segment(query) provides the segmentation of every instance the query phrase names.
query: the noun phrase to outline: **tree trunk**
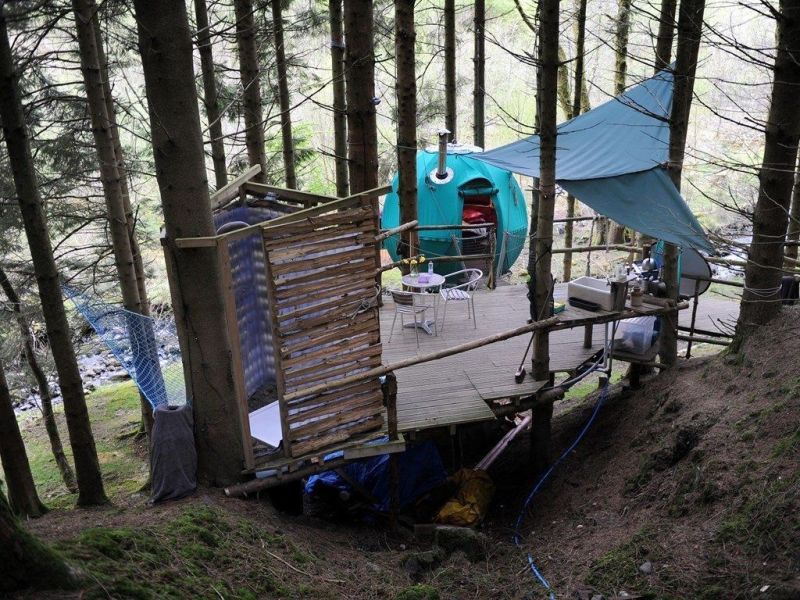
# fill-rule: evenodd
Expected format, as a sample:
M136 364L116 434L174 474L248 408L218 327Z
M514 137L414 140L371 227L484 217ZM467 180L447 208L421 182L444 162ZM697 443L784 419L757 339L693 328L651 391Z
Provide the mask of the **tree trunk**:
M125 163L117 121L111 86L107 59L105 53L98 19L95 17L94 28L98 57L108 116L110 122L116 160L130 242L131 249L142 311L142 314L149 315L149 302L146 290L146 276L141 252L136 235L135 228L136 224L131 204L128 182L128 171Z
M627 79L627 65L628 43L630 27L630 16L632 0L618 0L618 10L615 37L615 95L619 95L625 92Z
M416 159L417 148L416 127L416 116L417 112L416 93L415 45L416 39L414 16L415 0L395 0L395 31L396 89L398 116L397 145L399 181L398 190L401 223L406 223L417 219L417 182ZM419 248L416 231L406 231L401 234L401 247L405 256L414 256Z
M675 30L675 17L677 5L677 0L661 0L661 4L659 18L659 25L656 42L654 68L656 73L668 67L672 61L671 59L674 34Z
M43 505L38 496L27 456L25 446L19 428L5 374L3 363L0 360L0 459L8 488L8 498L12 509L16 514L29 518L35 518L41 516L47 512L47 508Z
M286 187L292 189L297 188L297 181L295 171L295 158L294 143L292 131L290 96L288 85L287 65L285 53L284 35L282 15L281 0L271 0L275 49L275 58L279 90L279 101L281 113L281 123L283 154Z
M625 92L627 77L627 65L628 43L630 24L631 0L618 0L618 8L615 38L615 97ZM615 222L610 222L609 243L616 244L625 242L625 227Z
M96 11L93 0L73 0L72 4L75 15L76 28L80 51L81 67L91 120L92 130L105 199L109 228L115 260L115 264L125 308L133 312L140 313L141 307L122 197L122 192L108 113L106 103L93 22Z
M473 59L474 71L473 108L474 113L473 122L473 145L485 148L485 25L486 13L485 0L475 0L474 9L474 55Z
M172 268L170 287L184 366L188 399L194 406L199 479L206 484L227 485L239 480L243 463L243 449L235 395L228 333L224 317L224 302L219 270L214 249L176 249L171 242L177 237L211 236L215 232L211 213L202 136L194 79L191 36L184 2L176 0L155 3L144 0L136 0L135 5L141 55L150 115L153 150L166 231L166 252Z
M378 160L374 73L374 56L373 41L374 29L372 0L346 0L344 7L344 22L346 37L346 72L348 76L346 85L350 192L356 193L377 187Z
M243 91L243 107L245 130L245 140L250 166L261 165L261 172L253 180L259 182L266 182L267 165L265 147L264 129L260 83L260 71L256 43L256 30L252 0L234 0L237 40L239 59L240 74Z
M574 115L572 111L572 94L570 81L569 77L570 73L568 65L569 61L565 51L559 43L558 52L559 61L558 78L558 102L566 120L572 119Z
M540 150L539 163L540 169L538 210L534 278L535 284L534 295L537 314L532 316L538 320L549 317L552 313L552 293L553 281L551 270L553 235L553 220L555 200L555 175L556 159L558 74L559 0L540 0L539 5L539 65L537 81L537 113L539 120ZM542 473L550 461L550 425L553 407L553 402L547 402L535 408L533 412L534 423L531 432L531 448L534 471ZM534 380L550 380L549 333L537 331L534 336L532 367Z
M146 275L141 251L136 234L136 222L132 208L128 183L128 172L124 158L112 92L107 59L104 49L99 20L95 15L94 24L94 30L106 106L117 162L117 167L133 263L136 276L141 313L146 316L150 316L150 308L146 285ZM142 418L141 427L148 439L153 425L153 415L151 407L144 394L140 390L140 403Z
M787 229L787 240L788 244L785 251L785 255L789 258L797 260L798 254L798 248L797 244L800 239L800 156L798 156L798 165L796 169L791 204L789 222Z
M334 144L336 184L336 192L338 197L346 197L349 193L347 134L347 115L344 62L345 58L345 49L343 31L342 0L329 0L329 13L331 37L331 54L333 98Z
M585 74L584 62L585 58L585 28L587 5L587 0L579 0L575 26L576 32L576 54L572 104L570 112L570 118L580 115L584 104L583 93ZM563 259L563 280L568 282L571 278L572 258L572 252L565 252ZM571 248L573 241L574 222L568 220L565 224L565 237L564 242L565 248ZM566 215L569 219L575 216L575 197L568 193L566 203ZM559 55L561 51L559 46Z
M129 221L130 203L127 186L124 182L124 162L120 141L115 142L116 119L111 116L114 112L106 60L103 52L96 6L93 0L73 0L82 71L103 189L117 275L124 308L132 313L144 314L148 312L139 292L145 289L144 282L138 278L132 245L132 214ZM147 372L158 378L156 385L160 382L161 395L165 396L154 335L149 322L129 316L128 333L133 347L145 350L134 357L137 373ZM140 393L141 414L145 432L149 435L153 424L152 408L147 398Z
M74 459L79 490L78 503L82 506L107 503L81 380L69 330L46 220L37 184L17 81L15 76L4 16L0 9L0 114L11 167L36 278L49 340L58 375Z
M682 0L680 7L674 78L674 88L670 119L669 174L679 192L681 188L681 179L697 61L702 33L705 0ZM678 316L677 310L664 315L660 336L660 350L659 355L662 363L668 366L673 365L677 358L677 338ZM679 287L678 272L678 247L665 243L663 276L668 298L677 300Z
M78 578L59 554L43 544L24 529L14 515L0 487L0 563L3 567L4 576L0 578L0 594L7 594L28 588L43 589L72 589L78 586Z
M222 118L219 107L213 55L213 48L206 4L206 0L194 0L197 29L197 45L200 57L204 94L204 106L208 123L212 160L214 167L216 189L220 189L228 183L227 169L222 128Z
M540 165L538 220L537 225L535 279L535 300L539 319L549 318L552 308L552 281L551 268L553 237L553 221L555 198L555 182L557 119L557 84L558 72L559 0L543 0L541 4L540 17L539 71L537 96L539 107ZM549 337L547 332L537 332L535 336L533 364L534 379L545 380L550 378L549 357Z
M797 95L800 88L800 0L780 0L780 14L777 19L777 45L771 101L765 129L765 143L762 164L759 174L759 195L753 215L753 237L745 270L745 284L736 331L736 348L753 329L770 321L778 315L781 305L779 291L782 273L784 244L776 241L784 239L786 232L800 137L800 112L797 107Z
M445 126L450 132L450 140L454 143L458 140L457 133L457 125L456 50L455 0L444 0L444 51L445 101L446 105Z
M27 363L36 382L39 393L43 420L53 455L65 486L71 493L77 493L77 488L74 473L64 452L63 446L53 411L51 390L47 378L36 357L29 325L24 316L20 299L4 270L0 266L0 284L14 312L23 346L23 353Z

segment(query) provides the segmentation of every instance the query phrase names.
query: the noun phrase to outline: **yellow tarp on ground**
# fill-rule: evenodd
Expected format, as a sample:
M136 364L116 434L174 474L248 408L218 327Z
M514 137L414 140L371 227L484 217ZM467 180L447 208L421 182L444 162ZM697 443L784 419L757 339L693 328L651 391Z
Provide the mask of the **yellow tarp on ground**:
M458 486L458 490L454 498L448 501L440 510L434 519L435 523L469 527L477 526L485 516L495 492L495 487L490 477L486 471L469 469L464 468L455 473L450 479L452 483Z

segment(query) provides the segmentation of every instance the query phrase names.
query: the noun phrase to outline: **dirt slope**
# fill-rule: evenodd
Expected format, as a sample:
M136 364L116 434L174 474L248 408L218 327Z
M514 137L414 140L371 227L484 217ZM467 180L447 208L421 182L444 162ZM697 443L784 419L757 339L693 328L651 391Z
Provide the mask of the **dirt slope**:
M738 355L722 355L685 362L674 372L653 379L640 391L611 398L587 437L536 502L528 521L526 546L561 597L570 597L586 588L609 597L625 592L655 598L800 598L800 501L800 310L787 311L784 319L760 332ZM517 506L522 502L518 483L526 474L512 455L492 472L509 506ZM557 427L561 447L565 446L588 416L591 407L586 405L563 418Z
M612 394L584 441L540 494L525 522L523 549L529 551L559 598L621 597L729 599L744 598L779 599L800 598L800 515L797 496L800 489L800 310L791 310L781 322L763 330L739 355L692 359L671 373L650 380L640 392ZM480 556L468 558L464 552L425 554L429 547L402 534L390 534L378 527L334 523L278 513L265 500L225 500L218 490L203 490L190 499L151 508L139 500L105 509L56 511L28 526L85 568L89 576L85 590L67 597L62 592L29 596L52 598L396 598L404 600L444 598L546 598L526 568L525 554L511 544L512 524L533 480L527 461L527 436L521 436L491 471L499 492L484 527ZM554 421L555 448L567 447L591 412L595 397ZM411 555L417 558L413 570L407 567Z

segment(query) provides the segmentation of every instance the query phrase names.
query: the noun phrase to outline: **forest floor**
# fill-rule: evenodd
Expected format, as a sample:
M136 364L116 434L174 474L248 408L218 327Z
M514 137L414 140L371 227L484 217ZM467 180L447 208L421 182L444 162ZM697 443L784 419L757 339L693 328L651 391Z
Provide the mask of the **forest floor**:
M133 436L138 414L138 399L130 383L103 386L88 398L111 507L72 510L74 498L61 489L39 420L27 416L23 427L37 483L46 502L54 511L26 525L87 573L83 590L74 593L58 592L22 594L32 598L374 598L379 599L548 598L528 568L528 551L558 598L636 598L716 600L746 598L781 600L800 598L800 337L800 309L791 309L781 321L759 332L738 354L708 356L683 362L672 372L650 379L640 391L627 392L617 383L588 434L535 499L525 522L521 550L512 544L513 523L534 480L527 462L527 436L520 436L490 471L498 492L473 551L439 552L405 532L389 533L384 528L280 513L265 499L226 499L219 489L201 489L191 498L151 507L140 488L147 478L143 443ZM588 418L598 397L596 393L570 400L554 421L555 451L568 447Z

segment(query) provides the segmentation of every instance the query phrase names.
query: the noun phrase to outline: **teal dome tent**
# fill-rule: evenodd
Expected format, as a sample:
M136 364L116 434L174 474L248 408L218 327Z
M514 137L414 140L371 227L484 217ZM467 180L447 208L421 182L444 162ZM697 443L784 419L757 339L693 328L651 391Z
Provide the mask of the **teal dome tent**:
M508 271L521 253L528 226L527 208L523 194L512 173L472 158L473 149L449 145L446 159L447 175L443 180L436 177L438 154L432 151L420 151L417 156L418 195L417 204L419 225L450 225L496 223L495 269L498 274ZM428 257L482 254L488 251L488 231L481 228L470 230L451 230L419 231L420 253ZM397 173L392 182L392 192L386 196L381 222L384 230L400 226ZM395 261L402 258L398 251L400 235L392 235L383 244ZM437 273L447 273L463 268L457 262L441 262L436 264Z

